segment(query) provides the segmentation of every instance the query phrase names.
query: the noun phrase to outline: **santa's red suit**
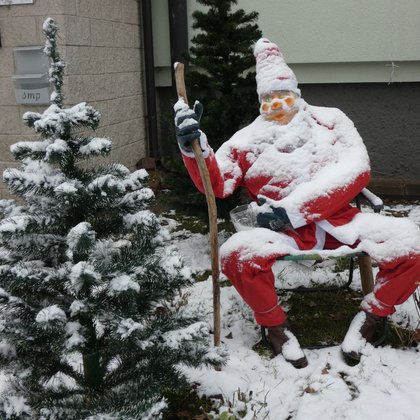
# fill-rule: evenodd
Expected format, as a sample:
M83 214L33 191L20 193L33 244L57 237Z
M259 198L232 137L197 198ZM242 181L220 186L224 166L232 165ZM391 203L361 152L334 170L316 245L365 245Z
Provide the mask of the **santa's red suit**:
M222 270L254 312L257 323L266 326L281 325L285 320L285 315L278 303L274 285L273 265L279 256L297 252L304 253L314 249L321 254L328 249L341 254L354 249L367 252L379 265L375 288L363 301L362 308L377 315L385 316L394 312L394 306L403 302L414 292L420 279L420 229L408 219L387 217L371 213L362 213L348 203L368 184L370 171L369 159L363 142L352 122L339 109L310 106L300 98L295 106L297 112L288 124L282 125L259 116L253 123L239 131L215 153L208 147L204 133L200 140L216 197L224 198L230 195L239 187L244 187L254 201L258 195L269 197L285 210L294 228L280 232L259 228L235 233L221 248L221 260ZM278 49L257 45L257 80L260 98L268 86L273 90L297 90L293 73L286 66L282 71L287 77L273 77L273 61L278 74ZM204 190L194 156L183 151L183 159L192 179L199 190Z

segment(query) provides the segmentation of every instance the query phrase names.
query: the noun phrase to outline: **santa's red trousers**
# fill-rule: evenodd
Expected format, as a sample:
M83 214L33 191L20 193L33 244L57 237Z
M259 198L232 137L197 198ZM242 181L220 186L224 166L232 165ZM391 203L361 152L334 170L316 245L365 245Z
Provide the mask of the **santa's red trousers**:
M283 255L277 254L261 257L256 257L250 260L240 260L240 251L234 251L222 257L222 271L229 279L244 300L253 310L257 324L265 326L275 326L284 323L286 319L286 315L278 303L278 299L275 289L272 268L277 259ZM414 292L420 279L420 255L412 255L385 262L378 262L379 271L376 277L376 281L374 290L370 297L366 297L361 307L376 315L385 316L395 313L395 306L406 301ZM327 233L324 249L335 249L344 245Z

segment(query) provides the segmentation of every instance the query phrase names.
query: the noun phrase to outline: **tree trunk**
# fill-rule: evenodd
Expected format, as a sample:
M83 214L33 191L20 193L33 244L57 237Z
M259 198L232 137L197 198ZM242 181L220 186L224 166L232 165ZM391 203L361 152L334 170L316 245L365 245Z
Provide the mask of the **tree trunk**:
M100 359L99 354L100 353L96 352L91 354L83 354L83 363L84 377L89 388L98 388L102 385L103 381L103 374L102 369L100 365Z

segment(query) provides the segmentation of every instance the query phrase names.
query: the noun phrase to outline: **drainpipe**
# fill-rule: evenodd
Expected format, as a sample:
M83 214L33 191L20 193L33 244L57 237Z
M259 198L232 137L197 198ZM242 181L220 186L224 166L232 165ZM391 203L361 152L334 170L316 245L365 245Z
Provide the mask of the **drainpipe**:
M143 31L139 34L143 38L144 44L145 79L146 83L146 98L147 114L146 118L148 131L148 156L157 159L159 156L158 137L157 122L157 115L154 68L153 45L152 20L151 0L142 0L141 7L139 7L139 22L142 22L142 27Z
M185 56L188 51L188 24L187 5L186 0L168 0L169 19L170 39L171 63L180 62L185 62ZM173 66L171 66L172 72L172 85L175 90L174 75L174 71Z

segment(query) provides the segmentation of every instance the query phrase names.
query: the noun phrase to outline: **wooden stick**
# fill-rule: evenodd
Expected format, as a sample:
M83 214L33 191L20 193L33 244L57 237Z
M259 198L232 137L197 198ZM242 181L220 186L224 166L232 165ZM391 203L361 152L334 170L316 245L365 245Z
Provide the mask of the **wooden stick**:
M202 180L205 192L208 208L211 254L212 279L213 287L213 315L214 337L214 345L219 347L221 336L220 331L221 327L220 304L219 265L219 251L218 242L217 219L217 210L215 198L211 182L209 173L198 139L192 141L192 147ZM174 64L176 86L178 97L183 99L186 104L188 104L188 100L186 91L184 75L184 64L178 62Z
M359 256L358 259L361 278L362 291L364 295L365 295L373 291L374 285L374 281L372 269L372 262L370 256Z

